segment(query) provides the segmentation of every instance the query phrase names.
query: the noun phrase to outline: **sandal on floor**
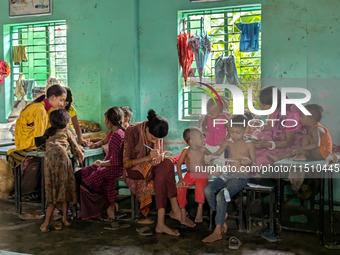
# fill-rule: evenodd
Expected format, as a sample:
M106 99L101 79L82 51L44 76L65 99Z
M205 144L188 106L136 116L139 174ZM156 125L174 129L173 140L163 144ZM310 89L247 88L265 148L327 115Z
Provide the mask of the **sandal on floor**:
M150 236L154 235L154 234L152 230L149 226L147 226L140 228L136 228L136 232L137 231L139 235L144 236Z
M56 230L60 230L64 227L63 226L62 222L58 221L54 223L54 229Z
M103 222L110 223L115 221L115 219L109 218L99 218L98 217L99 221Z
M154 223L155 221L151 219L147 218L146 219L142 219L135 221L139 224L144 225L150 225Z
M40 231L43 233L51 232L50 231L50 229L48 228L45 230L43 230L43 223L40 227Z
M127 213L120 213L116 212L115 219L116 220L124 220L124 217L128 216L127 215Z
M36 213L27 213L23 215L21 214L20 213L18 217L23 220L30 220L43 219L45 215L43 214L44 215L39 215Z
M228 248L234 250L239 249L239 248L241 245L241 241L236 237L233 236L229 238L229 244Z
M117 230L125 228L128 228L132 225L128 224L121 224L118 222L112 222L111 224L110 222L110 227L104 227L104 229L109 230Z
M270 242L276 242L278 241L276 235L269 230L267 230L261 234L261 237L265 239Z

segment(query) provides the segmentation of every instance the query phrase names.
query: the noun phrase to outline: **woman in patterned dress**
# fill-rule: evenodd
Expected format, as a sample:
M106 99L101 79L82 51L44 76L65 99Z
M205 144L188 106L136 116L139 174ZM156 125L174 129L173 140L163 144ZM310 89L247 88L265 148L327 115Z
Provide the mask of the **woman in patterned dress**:
M44 222L39 229L43 232L49 232L49 227L50 219L57 204L61 203L63 212L62 221L65 226L69 226L70 224L67 219L67 214L68 204L72 204L77 202L76 185L72 164L67 151L68 147L71 146L71 151L77 162L82 162L84 158L81 148L79 147L72 134L68 129L68 124L70 120L70 117L68 113L65 109L58 109L50 113L50 119L51 127L45 131L45 136L49 138L46 143L46 151L44 165L45 193L47 210Z

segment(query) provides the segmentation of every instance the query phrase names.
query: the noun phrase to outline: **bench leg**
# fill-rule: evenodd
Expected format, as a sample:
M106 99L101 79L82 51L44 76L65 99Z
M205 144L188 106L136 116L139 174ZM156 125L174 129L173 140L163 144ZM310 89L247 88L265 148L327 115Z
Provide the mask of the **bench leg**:
M238 231L243 231L244 229L243 212L243 191L240 191L238 195L238 200L239 198L238 205Z
M41 158L41 206L42 212L44 215L45 211L45 187L44 170L44 158Z
M274 207L275 195L272 191L270 194L270 202L269 200L270 206L270 230L272 233L276 233L274 231Z
M247 192L246 205L245 211L246 217L246 231L249 232L250 232L251 228L251 206L250 208L251 200L252 192L248 190Z

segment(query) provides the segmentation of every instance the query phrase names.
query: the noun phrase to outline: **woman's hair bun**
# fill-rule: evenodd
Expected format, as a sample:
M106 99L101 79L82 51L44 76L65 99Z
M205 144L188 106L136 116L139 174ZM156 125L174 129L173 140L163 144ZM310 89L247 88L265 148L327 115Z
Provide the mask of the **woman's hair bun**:
M150 121L156 118L157 116L156 111L152 109L151 108L148 112L148 116L147 117L148 121Z

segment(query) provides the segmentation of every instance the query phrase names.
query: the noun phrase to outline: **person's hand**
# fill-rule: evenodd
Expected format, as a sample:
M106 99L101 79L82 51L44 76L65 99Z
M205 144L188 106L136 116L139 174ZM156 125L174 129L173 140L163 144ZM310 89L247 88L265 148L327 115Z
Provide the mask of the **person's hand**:
M176 187L177 188L181 188L185 187L186 184L185 183L183 179L181 179L177 182Z
M81 138L77 138L79 139L78 144L79 144L86 147L87 145L88 147L89 140L85 140Z
M294 156L300 154L304 152L302 151L304 151L302 147L298 147L300 148L296 148L292 150L292 153Z
M108 145L103 145L101 146L105 153L106 155L108 151Z
M252 162L252 160L250 158L246 157L241 157L240 160L241 165L246 166L251 164Z
M96 148L96 144L92 142L90 142L88 146L88 147L92 149Z
M78 158L77 162L78 160L78 165L82 164L83 163L85 158L84 159L84 155L82 155Z
M94 162L93 165L100 166L101 166L102 162L101 160L98 160Z
M262 138L257 141L255 141L253 142L256 148L261 149L265 148L266 149L271 148L272 145L265 139Z
M150 151L149 156L150 160L154 159L158 157L160 155L159 150L155 149L154 149Z

